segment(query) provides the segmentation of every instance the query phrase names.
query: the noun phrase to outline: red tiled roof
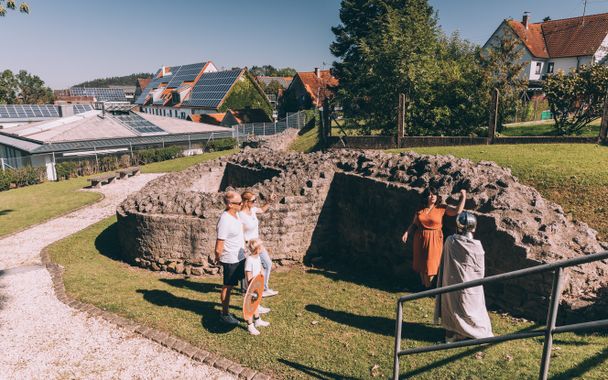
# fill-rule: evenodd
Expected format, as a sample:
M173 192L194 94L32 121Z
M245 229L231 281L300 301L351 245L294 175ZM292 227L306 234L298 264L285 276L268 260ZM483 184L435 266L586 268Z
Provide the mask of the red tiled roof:
M608 13L598 14L550 21L539 23L529 24L527 30L521 22L513 20L507 20L509 25L519 37L534 56L541 58L557 58L593 55L597 51L608 34Z
M216 125L220 125L225 115L225 113L213 113L211 114L193 114L189 116L192 121L202 123Z
M139 87L143 90L144 89L147 87L151 80L151 78L139 78L137 79Z
M329 87L338 86L338 80L332 76L330 70L320 70L318 78L315 72L298 72L297 74L302 82L306 90L310 96L314 104L320 106L324 99L332 95L332 91ZM317 99L317 94L319 95L319 99Z
M527 30L520 21L511 20L507 20L508 24L524 43L533 56L540 58L550 58L546 48L545 41L540 23L533 24L529 24Z

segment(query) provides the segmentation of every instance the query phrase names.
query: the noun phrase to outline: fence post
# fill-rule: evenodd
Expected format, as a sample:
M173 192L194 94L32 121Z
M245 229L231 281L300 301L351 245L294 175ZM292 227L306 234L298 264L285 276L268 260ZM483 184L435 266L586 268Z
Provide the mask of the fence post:
M405 94L401 93L399 95L398 113L397 122L398 122L397 129L397 148L401 148L402 143L402 139L404 135L405 101Z
M555 270L554 275L550 303L550 307L548 311L544 345L543 347L543 351L539 378L543 380L547 379L549 369L553 339L553 331L555 328L556 318L561 296L561 292L563 272L563 268L561 266Z
M93 146L95 154L96 166L97 171L98 173L100 169L99 166L98 156L96 151L96 147L94 146Z
M488 142L492 145L495 141L498 120L499 102L499 96L500 98L499 90L495 87L492 91L492 98L490 114L488 130Z
M604 101L604 105L602 117L601 122L600 132L599 136L598 143L607 143L608 141L607 137L608 131L608 95L607 95Z
M5 167L4 158L0 158L0 162L3 173L5 171Z

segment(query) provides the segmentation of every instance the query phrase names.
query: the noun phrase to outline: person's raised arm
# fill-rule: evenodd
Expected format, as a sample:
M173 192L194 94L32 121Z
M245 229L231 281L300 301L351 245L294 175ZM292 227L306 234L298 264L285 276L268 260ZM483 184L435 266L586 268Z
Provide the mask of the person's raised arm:
M413 218L412 222L408 228L404 233L402 237L402 241L405 243L406 243L409 235L414 232L414 231L417 227L417 213L416 213Z
M215 249L215 262L218 263L220 259L221 253L223 252L224 246L224 240L218 239L216 240Z
M460 192L460 198L458 206L447 206L446 210L446 214L449 216L455 216L461 213L464 209L466 199L466 195L467 193L465 189L461 189Z
M267 202L262 206L259 207L259 213L263 213L267 211L269 209L270 205L274 203L276 199L276 195L273 193L272 193L269 198L268 202Z

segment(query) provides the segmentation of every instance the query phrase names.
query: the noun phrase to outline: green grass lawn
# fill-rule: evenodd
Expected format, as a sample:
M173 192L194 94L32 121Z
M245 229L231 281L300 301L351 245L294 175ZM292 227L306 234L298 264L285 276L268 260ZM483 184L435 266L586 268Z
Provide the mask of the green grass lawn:
M309 153L316 149L319 145L318 127L314 127L307 130L304 129L300 131L300 134L290 146L290 149L295 151Z
M502 166L511 168L513 173L524 183L534 187L546 198L559 204L576 219L582 220L598 231L602 239L608 239L608 221L606 217L608 193L608 147L586 144L523 144L515 145L465 146L418 148L412 148L413 151L424 154L452 155L478 161L484 160L493 161ZM391 153L405 150L392 150Z
M296 268L288 272L272 273L272 285L280 294L263 302L272 309L266 319L272 323L257 337L248 336L243 324L231 330L218 322L220 278L197 279L151 272L133 267L114 259L118 254L115 218L111 217L49 247L52 260L66 267L64 277L67 292L79 299L145 324L169 332L205 349L280 378L356 379L377 377L386 378L391 375L395 301L401 293L395 290L395 285L365 276L307 268ZM402 369L421 379L520 379L537 377L543 339L530 339L489 346L417 355L402 359ZM551 369L553 379L605 379L608 368L608 338L597 334L583 335L566 334L556 337ZM426 299L406 305L402 348L432 344L442 339L443 331L432 324L433 300ZM536 328L532 323L493 313L491 317L495 334L502 334ZM242 296L233 296L232 311L239 316Z
M36 185L0 192L0 237L69 212L82 206L98 201L102 196L98 193L78 191L89 184L85 178L76 178L71 180L56 182L48 182Z
M186 157L148 164L141 167L141 173L159 173L180 171L190 166L203 162L211 160L238 152L237 148L229 150L219 151Z
M96 202L102 197L99 193L78 191L88 185L87 176L68 180L56 182L46 182L41 184L0 192L0 237L70 212L80 207ZM142 173L158 173L182 170L195 164L237 152L237 149L209 153L149 164L141 167Z
M548 120L546 121L516 123L505 125L502 132L500 132L500 136L504 136L508 137L513 136L555 136L557 135L554 129L554 120ZM595 137L599 136L600 124L600 119L597 119L582 129L580 136L584 136Z

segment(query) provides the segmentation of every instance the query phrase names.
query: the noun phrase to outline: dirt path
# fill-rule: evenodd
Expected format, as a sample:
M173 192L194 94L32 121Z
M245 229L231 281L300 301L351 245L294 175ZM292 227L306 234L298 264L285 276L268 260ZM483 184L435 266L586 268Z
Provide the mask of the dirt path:
M184 356L140 336L121 329L100 318L92 318L81 312L71 309L56 298L48 271L41 265L40 252L46 246L81 230L115 213L116 206L130 193L137 191L159 174L144 174L100 188L105 197L102 201L62 217L57 218L0 240L0 353L0 377L11 379L33 378L148 379L167 378L178 379L232 379L233 377L207 365L193 361Z

